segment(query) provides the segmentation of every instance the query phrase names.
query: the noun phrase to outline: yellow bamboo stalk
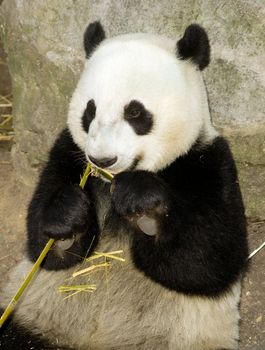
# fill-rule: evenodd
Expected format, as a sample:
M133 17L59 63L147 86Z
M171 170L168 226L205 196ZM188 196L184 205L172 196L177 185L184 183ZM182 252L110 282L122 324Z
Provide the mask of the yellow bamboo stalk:
M34 265L32 269L29 273L17 292L10 302L2 315L0 319L0 328L1 328L8 317L13 310L20 297L31 280L34 275L38 269L43 260L50 249L54 242L54 239L50 239L41 253Z
M5 103L12 104L11 98L12 96L12 94L10 94L5 96L1 95L0 98L0 104L1 104L3 100Z
M80 186L83 190L86 183L88 177L91 171L91 167L90 163L88 163L85 171L81 179L79 186Z
M93 293L96 289L96 285L76 285L74 286L63 286L59 287L59 292L62 293L71 293L62 299L65 300L81 292L86 292Z
M93 168L94 175L97 176L97 174L100 174L101 175L110 181L113 179L113 175L107 171L100 168Z
M116 254L123 254L124 251L122 250L117 250L119 251L114 251L105 253L97 252L95 251L93 256L89 256L91 257L85 259L86 262L90 262L96 259L100 259L99 258L108 256L110 258L115 260L125 261L125 259L121 258L116 256Z
M24 281L20 287L18 291L12 299L5 310L0 319L0 328L1 328L8 317L13 310L17 302L24 291L37 271L43 260L52 246L55 240L52 237L48 242L35 263ZM88 163L85 171L79 185L83 189L87 180L88 176L90 173L91 167L89 163Z
M10 103L2 103L4 104L0 104L0 108L7 108L12 107L12 104Z
M104 263L100 264L96 264L83 269L73 273L72 276L72 277L76 277L78 276L92 271L98 269L105 267L109 267L111 265L108 263Z
M11 141L12 140L14 136L13 135L7 136L9 135L0 135L0 141Z
M58 288L59 292L64 293L75 291L81 291L85 289L88 290L96 290L96 285L94 284L90 284L92 285L77 285L65 286L61 286Z
M6 119L2 120L4 121L0 123L0 128L4 128L2 127L7 124L11 121L12 117L12 115L4 115L2 116Z
M116 252L111 253L113 252L104 253L96 252L94 253L100 257L111 258L109 259L117 260L123 262L125 262L125 259L121 257L115 255L113 254L123 253L123 251L118 251L118 253Z

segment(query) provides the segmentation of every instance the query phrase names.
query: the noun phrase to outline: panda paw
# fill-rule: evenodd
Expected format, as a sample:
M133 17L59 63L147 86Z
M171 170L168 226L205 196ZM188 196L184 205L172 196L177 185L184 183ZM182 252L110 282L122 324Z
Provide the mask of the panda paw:
M169 192L167 187L162 180L161 180L153 173L146 171L134 171L132 172L123 172L115 176L111 187L112 197L112 204L114 209L119 216L127 217L131 221L137 220L143 216L156 219L167 214L169 203Z
M87 228L90 203L88 198L84 191L78 185L69 185L62 188L55 194L51 198L44 208L42 218L42 233L49 237L57 239L65 239L72 238L75 234L79 234L85 232Z

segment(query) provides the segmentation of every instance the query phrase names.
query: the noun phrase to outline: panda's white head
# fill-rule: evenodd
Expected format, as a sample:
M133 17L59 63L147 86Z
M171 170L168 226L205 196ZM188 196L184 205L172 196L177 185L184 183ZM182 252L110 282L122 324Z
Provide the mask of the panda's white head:
M141 169L155 172L167 166L178 157L186 153L199 138L204 142L208 142L217 134L211 124L206 92L200 71L209 64L210 49L207 35L203 29L197 25L192 25L187 28L183 37L177 43L164 37L146 34L133 34L117 36L111 39L105 39L104 30L98 21L89 25L85 33L84 42L87 58L83 73L71 100L68 121L68 125L74 140L94 164L115 173L130 169Z

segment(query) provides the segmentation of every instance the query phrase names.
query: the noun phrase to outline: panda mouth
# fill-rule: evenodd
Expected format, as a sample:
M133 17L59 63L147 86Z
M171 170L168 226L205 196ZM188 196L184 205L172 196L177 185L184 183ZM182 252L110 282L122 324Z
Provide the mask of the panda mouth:
M95 162L93 157L86 155L87 161L96 169L103 170L101 171L106 172L110 174L115 175L122 172L129 171L134 171L137 167L139 163L142 159L142 156L140 155L135 157L132 161L130 165L128 164L127 166L123 167L122 164L123 162L120 163L119 161L109 165L105 166L101 166L101 164L96 164L99 162Z
M136 170L137 167L141 159L141 157L136 157L133 161L129 167L125 168L115 168L115 166L111 167L101 168L99 169L102 169L104 173L105 172L112 174L110 175L115 175L122 172L128 171L132 171Z

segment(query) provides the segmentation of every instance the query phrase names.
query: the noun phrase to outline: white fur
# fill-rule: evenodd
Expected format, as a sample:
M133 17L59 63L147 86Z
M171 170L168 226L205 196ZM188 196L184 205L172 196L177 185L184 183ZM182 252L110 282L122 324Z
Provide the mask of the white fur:
M57 291L58 286L64 285L66 281L77 268L73 268L67 271L51 272L41 270L36 278L28 288L16 310L15 317L18 322L37 333L41 332L52 341L58 341L58 345L67 345L86 350L106 350L110 349L121 350L133 349L150 350L198 350L237 349L239 311L238 304L240 296L240 283L236 283L227 294L215 299L199 297L186 296L166 289L147 278L139 271L134 268L129 252L129 243L124 238L128 235L121 235L112 239L106 234L97 249L101 251L124 250L126 263L113 262L111 269L106 272L102 270L87 277L73 280L71 284L90 283L97 283L97 290L92 294L86 293L75 295L68 299L64 300L62 295ZM10 282L1 296L2 302L7 303L16 291L26 274L33 265L25 258L12 273Z
M162 37L145 34L132 34L115 37L103 43L86 63L83 74L73 95L69 111L68 124L75 141L82 150L96 158L107 158L118 157L118 162L109 169L115 173L126 169L130 166L136 157L141 156L142 160L138 163L138 168L153 171L160 170L172 162L179 156L187 152L201 133L206 143L210 141L218 134L211 125L207 98L204 85L200 71L191 62L179 60L174 52L176 43ZM131 126L124 120L123 115L124 107L132 100L138 100L154 115L154 126L150 134L142 136L136 135ZM96 117L91 123L88 135L82 128L81 119L87 103L90 99L94 99L97 108Z
M68 125L74 140L82 150L96 158L118 157L118 162L110 168L113 173L129 168L136 156L142 156L137 169L156 171L162 169L177 157L187 152L200 134L204 143L210 142L217 134L210 121L207 98L201 74L191 62L178 60L175 54L175 42L158 36L133 34L121 36L103 42L85 65L84 71L72 98L69 111ZM135 268L130 256L129 234L103 232L97 251L124 250L126 263L113 262L111 270L95 272L90 277L82 277L78 280L73 280L73 284L86 283L96 283L98 290L92 294L84 293L76 295L66 300L57 291L58 286L62 285L76 268L65 271L52 272L41 270L24 294L15 312L15 318L34 332L40 332L53 341L57 338L58 344L72 346L79 349L122 350L136 349L147 350L200 350L237 349L240 289L240 282L236 282L227 293L217 298L212 298L189 296L171 291L154 282ZM124 106L132 100L139 100L154 115L154 126L150 135L138 136L123 118ZM8 303L32 265L25 257L12 273L10 281L2 295L2 303ZM90 99L94 99L97 107L96 117L91 124L88 135L83 129L81 119L87 103ZM96 204L102 221L106 209L102 198Z
M217 298L212 298L189 296L169 290L154 282L134 267L130 253L130 233L113 231L111 227L107 230L102 229L101 238L97 250L101 252L108 252L123 249L126 263L112 261L111 269L94 271L90 276L85 276L69 280L73 272L84 267L80 265L65 271L48 271L41 269L24 293L16 307L14 316L16 321L32 331L43 335L60 346L71 346L79 350L214 350L225 349L234 350L238 349L239 332L238 327L239 316L238 305L240 298L240 280L230 287L230 291ZM9 282L1 293L1 306L7 304L15 293L33 264L25 258L11 273ZM59 286L67 284L90 284L97 284L97 289L93 294L85 293L77 294L66 300L58 291ZM101 226L110 204L108 199L101 192L96 199L96 206Z

